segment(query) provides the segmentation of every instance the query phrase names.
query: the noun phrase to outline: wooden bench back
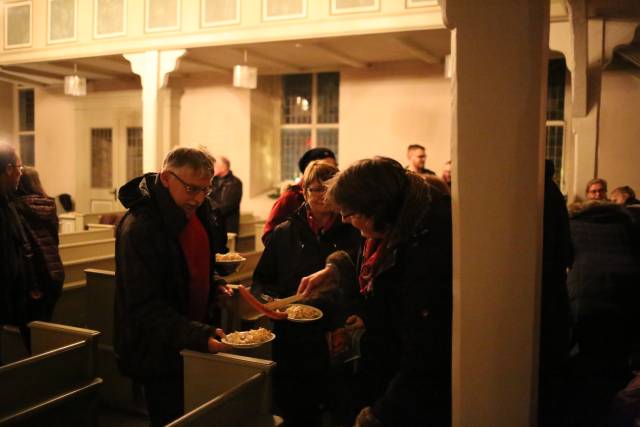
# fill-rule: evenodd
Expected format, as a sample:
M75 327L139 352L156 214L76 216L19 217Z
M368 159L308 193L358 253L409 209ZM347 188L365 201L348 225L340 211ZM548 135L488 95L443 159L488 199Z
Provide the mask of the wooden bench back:
M113 226L109 228L105 228L93 230L89 230L66 233L59 234L59 245L64 245L76 243L80 243L90 241L101 240L115 237L114 236L114 231Z

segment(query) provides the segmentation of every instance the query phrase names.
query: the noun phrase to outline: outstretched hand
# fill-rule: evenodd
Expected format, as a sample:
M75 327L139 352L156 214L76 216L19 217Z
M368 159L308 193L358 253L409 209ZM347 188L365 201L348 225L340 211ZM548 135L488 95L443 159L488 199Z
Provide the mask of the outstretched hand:
M211 353L215 353L223 351L228 351L231 347L213 337L209 337L208 346L208 351ZM221 328L215 328L215 333L219 338L223 338L227 336Z
M337 282L337 275L334 266L328 264L325 268L310 275L303 277L300 282L297 293L302 294L305 298L311 296L309 295L320 293L324 291L329 290L336 286Z

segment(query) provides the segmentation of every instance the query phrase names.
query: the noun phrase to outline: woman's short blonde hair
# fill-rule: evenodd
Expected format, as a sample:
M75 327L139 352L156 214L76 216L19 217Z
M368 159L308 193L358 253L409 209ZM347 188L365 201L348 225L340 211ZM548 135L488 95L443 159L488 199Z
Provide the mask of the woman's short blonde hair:
M317 181L323 183L334 177L339 172L338 168L330 163L325 162L321 159L310 162L305 169L301 182L302 188L306 190L306 189L312 182Z

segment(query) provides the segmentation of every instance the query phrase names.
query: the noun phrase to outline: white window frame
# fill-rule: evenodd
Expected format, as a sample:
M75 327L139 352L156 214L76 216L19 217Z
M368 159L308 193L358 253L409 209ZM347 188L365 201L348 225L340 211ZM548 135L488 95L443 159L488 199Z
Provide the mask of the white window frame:
M285 124L281 123L281 129L290 130L311 130L311 147L313 148L317 147L317 129L334 129L339 130L339 121L335 123L318 123L317 120L318 98L318 73L310 73L312 76L312 90L311 119L311 123L297 124Z
M34 140L34 155L33 164L26 164L29 166L35 166L35 144L36 140L35 111L35 96L36 98L35 88L32 86L22 86L14 85L14 110L16 113L14 116L14 123L16 147L17 152L21 154L21 145L20 136L28 136L32 135ZM34 94L34 126L32 131L20 131L20 121L19 92L25 90L32 90Z

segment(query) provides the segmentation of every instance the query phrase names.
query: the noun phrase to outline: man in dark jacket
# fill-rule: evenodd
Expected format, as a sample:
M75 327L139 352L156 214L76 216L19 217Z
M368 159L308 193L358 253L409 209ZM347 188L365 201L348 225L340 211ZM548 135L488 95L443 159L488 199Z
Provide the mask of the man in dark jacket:
M209 196L212 206L223 220L227 231L234 233L238 233L239 228L240 206L242 195L242 181L234 175L230 169L230 162L228 158L221 156L214 166L213 188Z
M14 148L7 144L0 144L0 326L7 324L22 326L26 325L26 307L28 291L28 287L33 281L33 274L30 263L31 249L20 221L19 217L11 200L17 188L22 171L22 163Z
M221 289L216 289L212 278L215 255L226 243L226 233L216 222L209 204L205 202L213 172L213 159L204 150L189 148L176 148L166 156L161 173L150 173L132 180L119 189L119 199L129 210L116 229L116 285L114 327L114 345L122 372L143 384L152 426L163 425L183 414L183 377L180 350L187 349L213 353L227 347L212 336L214 332L221 336L223 331L208 325L209 303Z

